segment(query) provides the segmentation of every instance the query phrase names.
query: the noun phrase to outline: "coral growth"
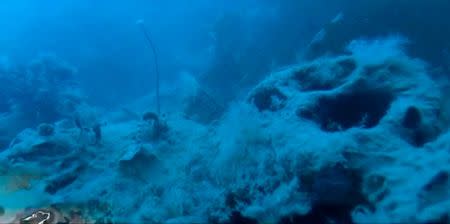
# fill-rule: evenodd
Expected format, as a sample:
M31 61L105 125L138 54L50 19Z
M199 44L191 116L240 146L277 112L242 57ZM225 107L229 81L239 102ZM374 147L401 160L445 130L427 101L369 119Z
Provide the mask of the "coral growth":
M0 155L1 166L8 170L21 166L29 169L42 168L36 178L25 178L15 182L28 192L36 193L39 197L30 199L24 207L39 206L63 211L68 207L76 206L87 220L145 223L378 223L422 223L446 220L450 203L449 180L449 122L449 111L446 105L448 94L440 84L431 78L424 62L407 56L401 49L402 39L396 37L373 42L368 40L353 42L347 55L325 58L294 65L272 74L249 91L246 97L220 110L220 117L210 114L220 107L205 94L198 92L199 97L190 102L185 114L178 112L169 113L165 116L150 112L142 113L142 117L130 119L114 119L112 115L104 117L105 123L99 123L86 107L77 104L76 114L69 119L53 118L59 121L22 131ZM14 203L1 201L7 212ZM192 119L196 115L202 116L202 109L208 110L202 119ZM368 55L378 56L369 59Z

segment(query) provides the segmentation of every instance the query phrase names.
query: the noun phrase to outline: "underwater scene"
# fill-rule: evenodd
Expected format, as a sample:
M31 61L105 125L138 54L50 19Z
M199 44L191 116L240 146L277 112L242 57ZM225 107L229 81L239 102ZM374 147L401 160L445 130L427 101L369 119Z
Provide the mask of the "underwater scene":
M0 224L84 224L158 223L266 224L435 223L450 224L450 0L129 0L0 0L0 187Z

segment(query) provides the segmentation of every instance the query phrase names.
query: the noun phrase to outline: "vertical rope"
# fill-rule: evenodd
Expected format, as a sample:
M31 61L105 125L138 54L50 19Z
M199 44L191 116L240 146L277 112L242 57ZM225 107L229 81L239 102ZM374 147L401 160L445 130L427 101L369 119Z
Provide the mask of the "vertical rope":
M159 116L160 114L160 76L158 62L157 52L149 33L147 29L146 29L143 21L138 21L137 23L140 27L149 45L152 50L154 58L154 63L156 75L156 111Z

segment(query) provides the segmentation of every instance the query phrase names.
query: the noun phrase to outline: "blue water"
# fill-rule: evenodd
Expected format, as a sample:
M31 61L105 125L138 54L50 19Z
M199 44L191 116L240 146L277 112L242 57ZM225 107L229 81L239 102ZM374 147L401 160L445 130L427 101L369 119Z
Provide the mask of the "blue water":
M450 4L447 0L360 0L278 0L209 1L153 0L118 1L59 0L2 0L0 4L0 181L0 223L16 223L40 210L51 211L51 223L167 223L448 223L450 214L450 21L448 15Z

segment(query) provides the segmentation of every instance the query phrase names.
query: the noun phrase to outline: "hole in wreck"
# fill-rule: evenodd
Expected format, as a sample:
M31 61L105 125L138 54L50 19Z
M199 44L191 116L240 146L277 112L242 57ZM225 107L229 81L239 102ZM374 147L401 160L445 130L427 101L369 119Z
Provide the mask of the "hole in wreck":
M385 115L391 104L394 99L394 95L387 89L373 88L367 88L365 87L352 90L352 91L333 96L327 96L320 98L313 107L305 110L303 109L296 112L298 116L315 121L319 124L322 130L330 132L343 131L355 127L371 128L377 126L380 121Z

